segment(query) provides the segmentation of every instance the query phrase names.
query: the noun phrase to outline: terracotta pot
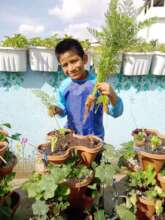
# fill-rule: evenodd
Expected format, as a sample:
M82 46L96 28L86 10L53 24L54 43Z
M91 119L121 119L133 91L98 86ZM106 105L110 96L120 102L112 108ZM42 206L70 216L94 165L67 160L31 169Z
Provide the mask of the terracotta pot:
M147 153L149 152L139 151L138 154L139 159L141 168L144 170L146 170L148 166L148 165L152 165L156 172L157 174L164 165L165 163L165 154Z
M157 176L157 178L163 191L165 192L165 176L163 176L159 173Z
M7 204L10 204L10 207L12 211L10 216L9 219L13 219L12 218L14 215L20 203L20 198L19 194L15 191L14 191L10 193L9 193L5 196L3 200L0 204L0 208L1 207ZM9 198L11 202L9 203L8 199L9 201ZM5 219L5 216L4 217Z
M2 129L0 129L0 134L1 134L7 137L8 136L8 132L6 130Z
M55 154L47 155L48 162L53 162L51 163L59 164L63 163L68 159L70 158L70 149L67 149L67 150L62 153L64 154L58 154L60 155L53 153ZM44 158L44 154L43 151L47 149L49 147L50 143L44 143L46 144L42 144L38 146L38 150L43 156Z
M15 155L13 153L12 158L12 159L11 163L6 165L7 166L1 167L0 168L0 175L3 176L4 176L12 172L13 169L17 162L17 159Z
M70 192L71 191L69 196L69 200L71 205L71 207L75 207L82 208L82 205L83 197L85 194L87 187L92 181L94 177L94 173L91 174L91 175L87 177L80 181L78 180L79 181L71 180L67 180L66 183L70 188Z
M88 196L85 194L83 194L82 197L82 203L83 209L91 210L92 206L93 206L94 200L92 197Z
M8 143L4 141L0 141L0 156L2 156L2 158L8 148Z
M76 149L83 163L88 167L90 167L92 163L96 157L99 152L103 149L103 143L102 139L99 138L95 136L87 136L75 135L76 134L72 135L77 138L82 140L85 139L92 139L97 141L100 143L96 146L98 147L92 148L87 147L89 146L73 146L74 149Z
M138 220L146 219L144 218L140 219L138 216L140 216L144 215L145 216L150 220L152 220L156 210L155 208L155 204L154 201L150 200L146 199L148 198L143 197L139 197L138 204L138 212L137 210L138 215L137 217L138 217Z

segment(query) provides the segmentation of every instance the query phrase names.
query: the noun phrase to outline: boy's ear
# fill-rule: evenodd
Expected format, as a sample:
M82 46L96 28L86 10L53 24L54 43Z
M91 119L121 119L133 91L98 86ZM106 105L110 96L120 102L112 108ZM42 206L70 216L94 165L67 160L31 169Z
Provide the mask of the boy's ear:
M85 53L84 52L83 59L84 64L87 64L88 60L88 55Z

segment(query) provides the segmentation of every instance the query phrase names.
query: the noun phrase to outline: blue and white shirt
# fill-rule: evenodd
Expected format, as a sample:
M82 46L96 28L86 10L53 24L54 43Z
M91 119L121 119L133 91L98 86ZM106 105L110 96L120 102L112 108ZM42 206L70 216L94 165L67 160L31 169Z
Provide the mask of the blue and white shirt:
M98 108L98 106L94 105L89 113L87 120L84 123L83 120L85 107L85 103L88 96L91 93L96 82L96 76L93 72L88 72L86 79L82 80L73 80L69 77L62 81L62 82L57 92L56 100L55 105L62 109L64 113L62 116L67 116L67 122L66 127L72 129L77 133L83 135L89 135L89 134L98 136L99 137L104 138L103 115L103 108L101 104ZM123 103L120 97L118 97L117 102L115 106L112 106L110 103L108 106L108 114L112 116L113 117L117 117L121 115L123 111Z

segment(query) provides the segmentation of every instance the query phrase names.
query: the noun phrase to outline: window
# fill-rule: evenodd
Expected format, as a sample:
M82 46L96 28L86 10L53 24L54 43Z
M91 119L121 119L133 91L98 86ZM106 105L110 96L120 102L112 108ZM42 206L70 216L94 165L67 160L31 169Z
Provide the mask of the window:
M154 0L153 2L153 6L155 7L159 6L158 7L164 6L164 0Z

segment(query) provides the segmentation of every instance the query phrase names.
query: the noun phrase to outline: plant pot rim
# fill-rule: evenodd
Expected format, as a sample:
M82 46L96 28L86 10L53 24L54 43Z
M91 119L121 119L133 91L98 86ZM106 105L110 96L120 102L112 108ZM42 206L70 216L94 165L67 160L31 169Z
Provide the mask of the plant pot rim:
M152 153L146 152L142 150L139 150L139 152L140 156L149 158L157 160L164 160L165 162L165 154Z
M100 151L103 147L104 143L103 145L103 140L100 138L96 136L92 135L82 136L83 135L73 134L73 137L75 137L80 139L84 139L89 138L87 139L92 138L98 140L100 142L97 147L93 148L90 148L86 146L81 146L81 145L69 147L71 148L75 148L73 149L84 151L90 153L96 153Z
M0 46L0 50L4 50L9 51L7 50L12 51L10 50L16 51L14 50L19 51L26 51L27 50L26 46L25 48L20 48L8 47L4 47Z
M66 183L69 187L74 188L81 188L86 186L90 184L94 177L94 171L91 173L92 174L86 177L80 181L76 182L77 181L71 181L74 179L68 180L66 180Z
M131 51L133 52L129 51L131 52L124 52L124 55L153 55L153 52L135 52Z
M54 51L54 50L53 46L52 48L50 48L43 46L30 46L27 48L32 49L43 50L47 50Z
M48 161L53 161L51 162L56 161L62 161L66 159L70 156L70 149L68 148L67 150L63 151L64 153L60 155L55 154L55 153L52 155L47 155L48 159ZM42 155L45 153L41 152L41 146L46 145L50 144L49 143L48 141L47 143L41 144L38 146L38 150L41 154Z
M153 206L155 207L155 204L153 200L149 200L147 197L143 196L138 198L140 202L146 205Z

